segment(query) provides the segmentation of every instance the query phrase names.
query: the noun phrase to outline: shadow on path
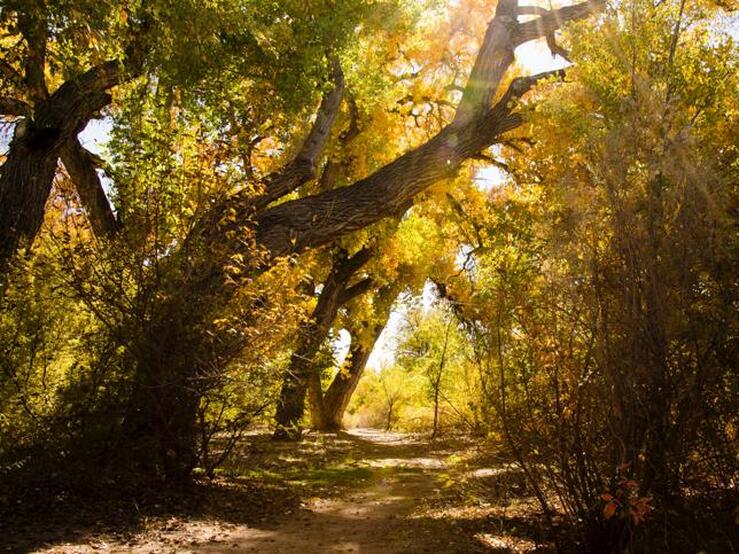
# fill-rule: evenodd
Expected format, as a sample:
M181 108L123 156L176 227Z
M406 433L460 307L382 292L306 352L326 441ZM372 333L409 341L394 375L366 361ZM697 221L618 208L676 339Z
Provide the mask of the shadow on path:
M7 551L28 552L223 552L296 553L351 552L362 553L439 552L452 553L495 552L542 552L531 539L539 533L521 520L498 517L495 525L488 514L478 512L430 513L427 506L450 499L447 489L450 479L446 461L451 455L465 452L471 445L460 438L433 442L409 435L366 429L331 434L309 433L302 443L272 443L264 432L250 435L224 471L231 476L198 485L185 496L160 498L155 493L138 503L120 494L121 499L87 505L68 503L43 515L44 520L17 522L6 529ZM519 549L479 531L499 527L509 538L517 536L534 548Z

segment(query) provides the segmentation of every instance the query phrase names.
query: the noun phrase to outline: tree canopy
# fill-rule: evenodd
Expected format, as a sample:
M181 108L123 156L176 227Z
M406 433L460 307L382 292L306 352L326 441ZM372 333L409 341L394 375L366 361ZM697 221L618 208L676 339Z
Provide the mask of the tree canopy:
M304 426L336 431L348 422L440 434L458 430L504 450L521 471L542 515L569 521L593 552L650 550L655 515L687 511L696 498L719 509L736 488L736 185L739 175L737 48L730 31L732 6L699 0L591 0L547 7L510 0L92 1L7 0L0 5L0 370L0 479L16 485L35 482L45 467L64 467L55 486L74 488L94 466L118 482L150 480L181 487L197 474L212 477L255 425L272 424L275 438L299 440ZM517 48L534 40L564 68L531 75L516 59ZM391 364L366 370L374 347L393 342ZM104 130L104 145L94 153L82 143L93 121Z

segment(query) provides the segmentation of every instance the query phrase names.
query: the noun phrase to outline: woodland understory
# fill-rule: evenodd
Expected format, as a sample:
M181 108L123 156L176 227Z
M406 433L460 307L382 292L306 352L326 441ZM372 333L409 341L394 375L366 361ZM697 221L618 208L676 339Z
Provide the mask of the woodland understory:
M298 522L275 513L285 506L310 525L334 525L339 540L348 511L380 495L390 507L370 510L355 542L382 551L619 552L734 552L738 548L737 187L739 180L739 28L734 0L594 0L545 6L516 0L177 0L0 0L0 531L27 533L8 548L32 549L70 538L34 527L33 520L52 514L62 529L66 512L84 506L77 524L124 547L128 534L107 524L124 512L127 530L204 519L238 526L225 534L235 547L279 550L301 544ZM273 518L278 547L246 526ZM429 498L416 504L397 501L414 491Z

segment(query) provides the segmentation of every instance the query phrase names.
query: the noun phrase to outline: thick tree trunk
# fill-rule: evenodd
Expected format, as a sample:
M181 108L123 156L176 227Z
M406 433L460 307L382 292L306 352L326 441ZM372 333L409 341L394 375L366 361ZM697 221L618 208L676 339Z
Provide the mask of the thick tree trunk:
M45 205L48 199L61 150L65 145L76 141L76 137L96 112L109 103L110 97L106 90L122 81L123 73L120 62L108 62L85 73L61 85L51 96L36 103L33 118L28 117L17 124L9 150L8 156L0 171L0 279L4 273L17 248L23 244L31 245L43 221Z
M315 430L334 431L342 428L343 415L360 380L375 344L386 325L399 290L400 285L385 286L377 292L375 298L376 311L369 320L355 323L349 327L352 338L348 369L337 373L324 394L319 376L316 372L311 378L309 385L309 397L311 408L312 425Z
M321 388L320 379L314 379L311 383L311 410L313 427L318 430L327 431L336 431L343 428L343 416L354 392L361 378L375 343L384 328L384 324L373 327L373 337L367 345L361 343L355 344L351 347L350 354L351 358L349 367L346 372L339 371L335 376L325 394L321 394Z
M364 249L348 259L345 252L341 251L335 260L330 273L324 284L316 306L309 321L301 328L297 346L291 358L290 365L284 378L275 416L276 426L274 439L298 440L301 435L300 421L303 415L306 394L311 377L318 374L320 369L317 365L317 355L326 338L341 305L367 290L371 284L371 280L365 279L351 287L347 287L349 281L371 258L371 249Z
M45 140L44 133L18 129L11 145L8 157L1 168L0 183L0 277L6 272L8 264L20 246L31 244L43 221L45 204L49 195L57 165L57 154L52 141Z

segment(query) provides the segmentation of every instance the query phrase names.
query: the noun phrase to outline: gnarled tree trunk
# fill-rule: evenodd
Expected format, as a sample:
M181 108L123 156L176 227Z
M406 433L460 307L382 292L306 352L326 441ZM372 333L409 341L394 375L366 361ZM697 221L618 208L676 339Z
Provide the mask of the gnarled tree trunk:
M79 192L87 210L93 218L99 215L97 208L102 207L101 199L90 178L90 170L94 173L76 138L94 115L111 102L108 90L137 74L142 68L144 51L143 34L135 33L135 39L127 46L124 59L107 61L65 82L50 94L45 79L47 41L50 23L45 20L43 3L37 3L32 9L18 13L18 27L28 47L23 76L18 75L17 87L28 99L30 104L11 97L0 98L0 114L23 117L16 126L5 162L0 169L0 298L4 289L5 273L18 247L31 245L43 221L46 202L50 194L60 155L64 153L70 166L70 174L86 175ZM100 221L101 225L107 225L111 222Z
M298 440L301 435L300 421L303 415L306 393L311 377L319 374L320 369L317 365L317 356L326 339L340 307L352 299L368 290L371 285L371 279L365 278L349 288L348 282L371 258L371 250L367 248L348 258L344 251L340 251L335 259L330 273L324 284L316 306L309 321L300 329L297 345L284 378L275 418L277 426L274 435L275 439Z
M316 373L312 376L310 386L310 396L312 423L314 429L325 431L335 431L343 429L343 416L354 392L361 378L375 343L384 329L384 324L373 326L370 341L366 344L359 342L350 347L350 363L346 372L340 371L334 377L324 395L321 390L320 376Z
M323 392L319 373L315 372L310 376L309 390L312 424L313 428L324 431L335 431L343 428L343 415L360 380L375 344L385 327L400 286L396 284L380 289L376 295L375 300L378 310L369 320L354 323L349 328L352 338L348 368L337 372L327 389Z

